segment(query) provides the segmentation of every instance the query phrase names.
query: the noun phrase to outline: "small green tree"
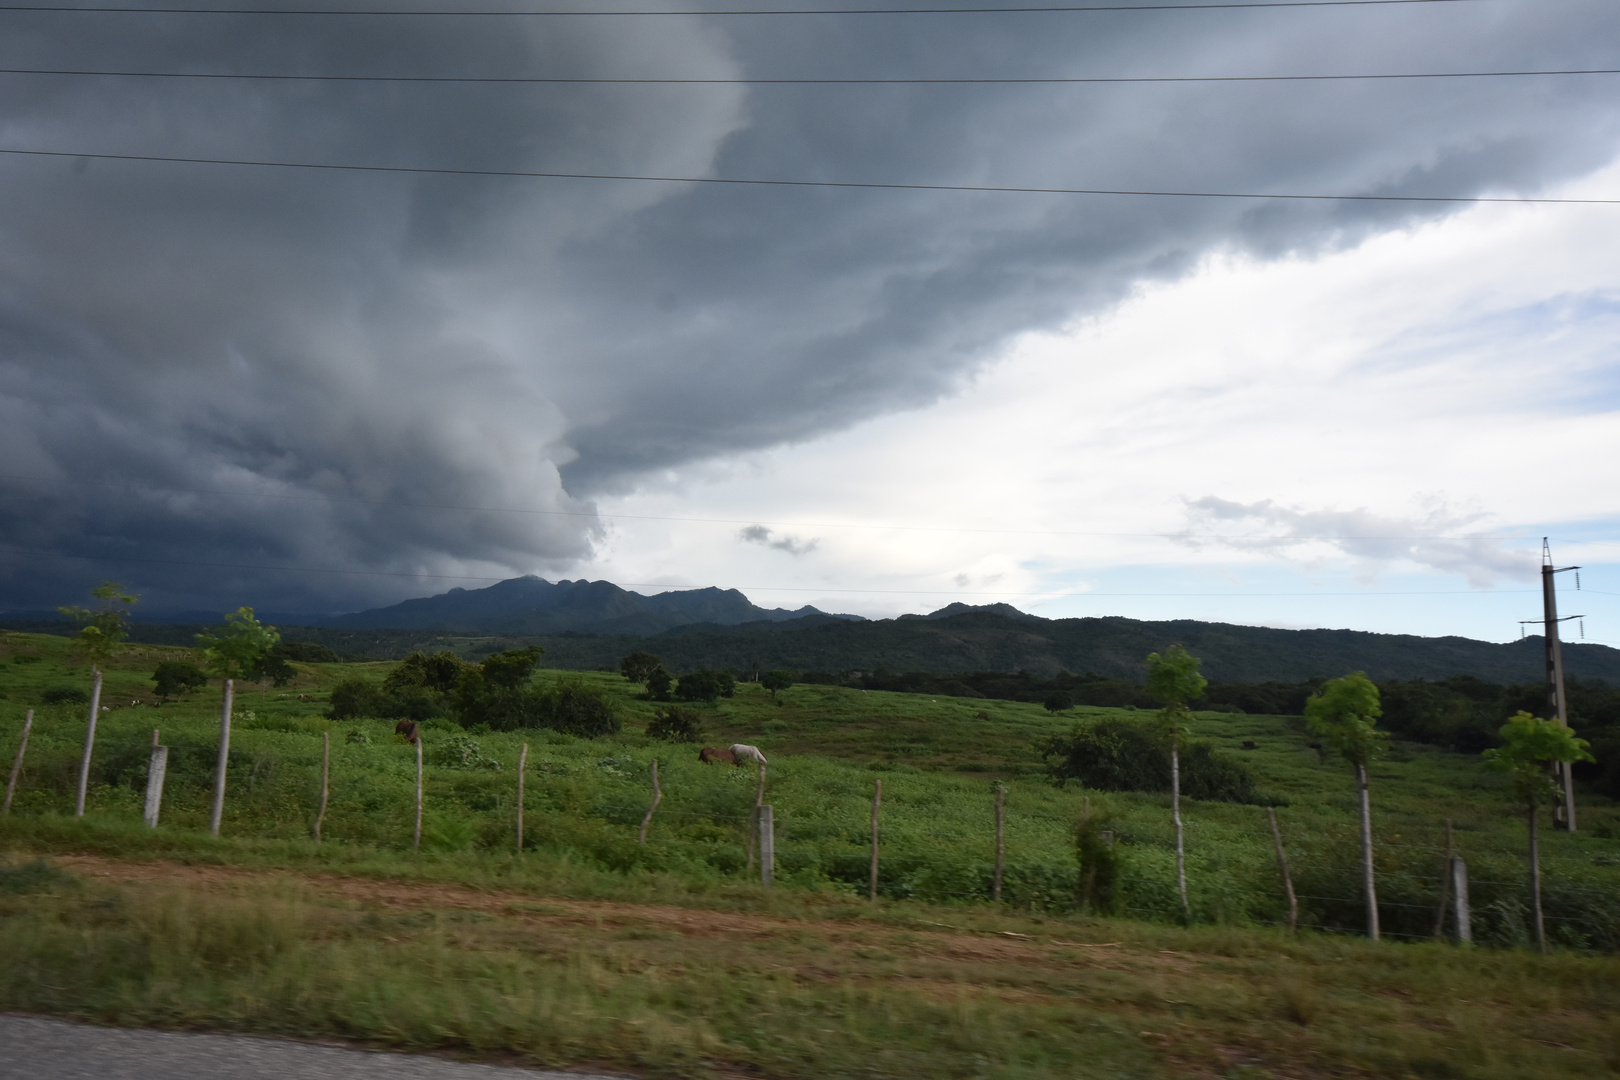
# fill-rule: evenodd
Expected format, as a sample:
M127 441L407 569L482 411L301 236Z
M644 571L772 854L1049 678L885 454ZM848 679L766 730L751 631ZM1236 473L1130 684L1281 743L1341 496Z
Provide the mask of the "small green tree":
M1546 944L1539 863L1538 810L1541 805L1560 796L1561 790L1552 773L1552 766L1580 761L1593 761L1588 742L1576 737L1567 726L1520 711L1500 728L1503 746L1484 751L1487 769L1510 774L1514 794L1524 805L1526 812L1532 905L1537 948L1546 952Z
M79 633L79 646L90 660L94 671L115 654L127 636L130 609L139 599L138 595L125 592L123 586L116 582L105 581L91 592L97 603L91 608L67 606L58 609L62 614L82 624Z
M636 683L645 684L653 673L661 667L661 660L653 654L637 651L627 655L620 661L620 671L627 680Z
M660 664L649 675L646 682L648 699L659 701L666 701L670 699L670 692L674 682L674 677Z
M166 660L159 663L152 677L158 697L163 700L182 695L207 684L207 674L201 669L188 661Z
M221 679L250 679L266 653L281 640L276 629L258 622L251 607L244 606L224 616L224 625L216 632L196 635L197 646L202 649L209 668Z
M1066 690L1058 690L1049 695L1042 704L1047 711L1055 713L1065 711L1074 707L1075 703L1072 693Z
M786 670L777 669L765 672L760 681L762 686L770 692L772 701L776 702L778 691L784 691L792 686L795 681L794 674Z
M1171 770L1172 813L1176 852L1177 880L1184 917L1190 920L1191 912L1186 880L1183 824L1180 812L1180 768L1179 745L1190 716L1189 703L1201 697L1208 683L1198 671L1199 660L1187 653L1181 645L1175 643L1162 654L1154 653L1147 657L1147 692L1163 706L1158 716L1169 738Z
M91 662L92 688L89 698L89 713L76 793L75 815L82 817L84 812L90 765L92 760L102 683L101 666L114 655L127 635L129 608L139 599L134 593L126 593L117 582L105 581L92 592L97 602L93 608L64 607L59 609L63 614L84 624L80 629L79 646Z
M1354 767L1359 791L1363 882L1369 938L1379 940L1380 932L1374 873L1368 765L1387 751L1388 735L1375 727L1377 718L1382 715L1378 687L1362 673L1356 672L1342 678L1330 680L1306 702L1304 711L1309 730Z

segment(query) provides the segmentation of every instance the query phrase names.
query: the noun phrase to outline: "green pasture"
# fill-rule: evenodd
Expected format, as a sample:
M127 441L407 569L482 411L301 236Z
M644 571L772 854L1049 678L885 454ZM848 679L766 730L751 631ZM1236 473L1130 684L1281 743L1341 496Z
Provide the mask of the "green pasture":
M237 691L222 839L205 835L219 724L219 684L166 704L154 698L150 676L158 661L189 655L173 647L130 646L107 669L86 821L69 817L86 720L83 704L39 704L53 687L89 688L88 669L66 638L10 633L0 637L0 768L9 768L26 708L37 713L12 815L0 825L0 843L38 851L84 848L335 865L431 865L451 877L515 858L516 763L526 741L525 858L574 867L600 890L610 881L639 896L656 880L666 890L712 895L751 888L746 826L757 783L753 771L698 763L695 745L664 743L642 733L656 706L618 674L542 671L537 680L580 679L607 693L624 727L618 736L584 740L550 731L468 732L446 719L425 723L425 851L412 854L415 749L394 736L392 719L328 720L326 694L342 678L383 679L392 663L296 665L298 676L285 687L242 686ZM1074 828L1086 812L1113 833L1121 864L1117 914L1165 922L1177 920L1168 796L1060 790L1046 779L1037 746L1044 738L1112 710L1082 708L1053 716L1037 705L800 685L772 697L755 684L739 684L735 698L700 706L707 744L754 743L771 759L765 799L775 807L778 886L835 895L865 895L873 782L883 781L881 891L885 897L964 905L987 901L992 877L994 785L1006 784L1006 904L1033 913L1075 910ZM1434 927L1445 823L1449 819L1472 876L1477 939L1505 946L1525 943L1524 833L1501 778L1485 773L1478 758L1401 742L1371 773L1385 932L1426 939ZM1294 718L1207 713L1196 716L1195 733L1247 765L1281 821L1306 924L1352 933L1365 923L1357 884L1356 809L1350 768L1319 756ZM1242 926L1276 924L1284 905L1264 808L1189 801L1185 811L1194 921ZM1620 950L1620 807L1588 798L1579 833L1542 836L1549 927L1562 946ZM171 749L161 826L151 833L139 825L153 727ZM316 808L323 733L331 738L331 796L319 849L308 839ZM650 765L656 757L664 796L643 846L635 835L651 798Z

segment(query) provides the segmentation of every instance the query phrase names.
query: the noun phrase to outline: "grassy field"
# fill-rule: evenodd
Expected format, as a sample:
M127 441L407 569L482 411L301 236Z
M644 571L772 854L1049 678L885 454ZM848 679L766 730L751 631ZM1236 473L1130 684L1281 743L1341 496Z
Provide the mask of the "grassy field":
M5 1006L123 1022L316 1035L671 1074L1038 1076L1601 1076L1620 1068L1620 962L1596 951L1620 948L1620 808L1585 804L1582 832L1543 834L1554 956L1524 952L1523 827L1477 759L1402 743L1373 771L1382 917L1403 945L1275 931L1282 900L1262 808L1214 803L1188 804L1189 871L1198 926L1176 927L1167 798L1058 789L1045 780L1035 744L1101 709L1051 716L1038 706L797 686L773 700L755 685L702 711L708 743L755 742L771 757L767 798L777 813L778 888L765 892L746 871L745 820L755 796L752 774L696 762L695 747L658 742L641 733L653 709L618 675L574 673L611 695L625 732L593 741L542 731L470 736L448 721L428 724L425 850L411 852L414 754L383 720L327 721L325 693L343 677L382 677L390 665L303 665L291 686L238 691L223 836L205 833L220 708L218 687L158 706L148 677L158 661L185 651L135 646L108 669L87 818L70 817L85 707L35 705L50 687L88 685L87 670L60 637L0 636L0 765L9 765L25 707L39 710L13 814L0 822ZM1197 731L1248 764L1282 819L1307 923L1341 931L1360 928L1351 770L1319 757L1290 718L1199 714ZM1075 912L1073 830L1086 801L1117 835L1124 917L1099 919ZM1450 818L1471 869L1479 950L1418 943L1433 931L1442 826ZM154 726L172 751L161 827L140 825L146 756ZM1007 902L990 905L993 784L1007 785ZM882 901L864 901L871 790L884 781ZM332 798L321 846L310 841L323 731L332 735ZM514 851L516 756L529 743L524 853ZM645 845L635 843L657 757L664 796Z

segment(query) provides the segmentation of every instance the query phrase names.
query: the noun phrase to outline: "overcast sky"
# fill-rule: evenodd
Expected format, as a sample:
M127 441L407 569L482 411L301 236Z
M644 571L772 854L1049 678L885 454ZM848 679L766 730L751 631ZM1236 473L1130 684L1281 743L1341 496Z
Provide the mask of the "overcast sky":
M1552 535L1559 562L1582 562L1588 640L1620 641L1620 424L1620 205L1056 194L442 175L113 159L97 155L631 176L1282 195L1620 198L1620 75L1088 84L767 85L734 80L1427 74L1620 68L1620 8L1600 0L1471 1L1259 10L787 16L257 16L0 12L0 67L35 71L0 75L0 151L0 174L0 610L78 603L104 577L135 587L148 610L342 611L523 574L611 579L642 590L713 584L744 589L757 603L884 615L1002 599L1047 616L1113 614L1508 638L1538 612L1539 537ZM720 80L700 84L383 82L155 78L82 72Z

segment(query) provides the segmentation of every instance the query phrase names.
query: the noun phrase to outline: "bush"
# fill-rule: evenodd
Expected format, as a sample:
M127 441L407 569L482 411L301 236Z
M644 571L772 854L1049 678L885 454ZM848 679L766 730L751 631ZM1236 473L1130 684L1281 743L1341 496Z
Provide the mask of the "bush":
M389 714L389 699L380 688L368 681L361 679L348 679L337 684L331 691L329 717L338 720L365 717L383 717Z
M1043 704L1046 710L1054 713L1068 710L1074 707L1075 703L1073 695L1067 691L1060 690L1053 693L1046 698Z
M1144 792L1169 792L1170 786L1169 738L1156 723L1118 718L1105 718L1075 729L1069 736L1053 736L1041 747L1046 757L1058 759L1047 768L1054 780L1078 779L1084 786L1100 790ZM1241 764L1216 754L1208 743L1187 741L1180 746L1181 790L1188 798L1253 804L1259 802L1250 772Z
M89 700L89 693L82 688L72 687L52 687L43 692L42 699L45 704L86 704Z
M1118 865L1113 846L1103 835L1107 815L1086 815L1077 827L1076 848L1079 871L1076 882L1076 901L1082 914L1113 914L1117 909L1116 884Z
M170 660L159 663L152 677L157 695L165 699L182 695L192 690L205 686L208 678L204 671L191 662Z
M618 733L621 726L611 707L601 693L581 683L565 681L560 683L551 692L540 695L539 726L584 738L591 738Z
M693 711L676 706L656 710L653 720L647 725L646 732L649 736L675 742L696 743L702 739L700 716Z
M692 702L700 701L715 702L721 697L733 697L735 690L735 678L729 674L705 669L681 677L675 686L674 695L677 700Z
M414 688L445 694L455 689L466 665L453 653L444 650L430 656L418 651L410 654L390 673L383 684L386 691L395 693Z
M287 661L306 663L334 663L339 661L338 655L325 645L311 642L293 642L283 641L272 647L271 653Z

